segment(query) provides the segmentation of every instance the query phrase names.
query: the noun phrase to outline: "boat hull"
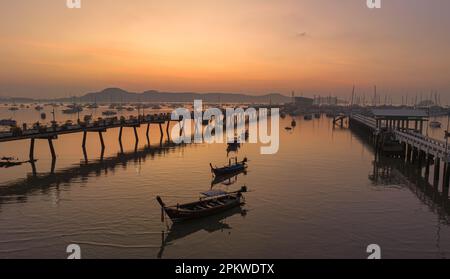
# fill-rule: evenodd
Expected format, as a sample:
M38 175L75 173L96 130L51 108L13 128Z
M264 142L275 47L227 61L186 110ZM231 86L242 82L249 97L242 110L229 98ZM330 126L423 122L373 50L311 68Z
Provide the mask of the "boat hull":
M230 166L232 167L216 168L212 169L213 173L217 176L232 174L238 172L243 171L246 169L246 165L244 164L237 164L239 165Z
M243 205L242 196L241 194L233 196L229 196L231 199L223 205L211 207L212 208L206 208L198 210L196 209L183 209L181 205L179 208L173 207L165 207L164 209L166 213L170 218L174 222L180 222L205 217L216 214L241 205ZM194 205L196 204L201 205L205 204L209 202L213 202L224 198L215 198L205 199L195 203L189 205Z

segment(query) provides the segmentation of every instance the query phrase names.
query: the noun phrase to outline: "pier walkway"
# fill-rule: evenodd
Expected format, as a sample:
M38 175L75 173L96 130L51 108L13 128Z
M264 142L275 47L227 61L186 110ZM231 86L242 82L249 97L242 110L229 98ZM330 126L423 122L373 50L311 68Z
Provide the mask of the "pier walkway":
M136 144L139 140L137 130L142 125L147 125L146 135L149 142L149 133L151 124L155 124L159 125L161 137L163 137L163 129L162 125L166 123L166 132L169 133L169 127L171 120L171 114L156 114L154 115L140 116L127 119L123 118L119 119L116 117L102 119L92 122L80 122L76 124L68 123L60 125L55 123L49 126L34 125L31 129L27 129L25 125L23 129L16 127L17 128L12 128L10 132L4 132L0 133L0 142L7 142L30 139L31 140L29 157L31 161L34 160L34 145L36 139L43 139L48 140L52 158L56 158L56 153L52 141L58 138L58 136L62 135L78 133L83 133L82 149L85 150L87 133L91 133L94 132L99 134L102 150L104 150L105 146L102 133L106 132L109 129L119 128L119 143L122 143L122 130L126 127L130 127L134 129Z
M447 188L450 183L450 148L446 141L436 139L423 135L423 123L428 120L426 115L422 112L418 111L404 110L398 110L393 112L385 111L382 112L378 111L372 115L352 114L349 117L349 125L358 127L366 131L375 138L375 142L379 143L379 138L385 133L390 133L397 142L403 146L402 157L406 158L406 161L414 163L421 167L425 166L425 172L429 173L430 164L434 164L435 169L434 171L435 179L439 180L441 165L441 161L443 164L443 178L444 184Z

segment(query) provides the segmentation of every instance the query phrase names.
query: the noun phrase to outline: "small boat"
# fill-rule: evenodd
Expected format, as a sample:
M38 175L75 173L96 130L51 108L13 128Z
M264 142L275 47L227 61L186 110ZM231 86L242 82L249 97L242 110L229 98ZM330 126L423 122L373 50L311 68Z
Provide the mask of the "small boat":
M87 105L87 108L90 109L95 109L99 107L98 104L94 103L95 104L91 104Z
M109 116L117 115L117 112L111 110L107 110L107 111L102 112L102 115Z
M429 124L431 128L441 128L442 124L438 121L431 121L433 122L429 122L431 123Z
M291 123L291 126L294 127L296 126L296 122L294 118Z
M11 111L15 111L19 110L19 108L15 106L11 107L8 109Z
M202 193L204 197L200 198L200 200L194 202L183 204L179 204L172 206L166 206L159 195L156 198L162 209L162 221L164 221L164 213L168 215L173 222L177 222L199 218L211 215L242 205L244 201L242 193L247 192L247 187L243 186L240 190L233 192L226 192L218 190L212 190Z
M285 127L285 129L289 131L294 129L291 127Z
M4 119L0 120L0 126L8 126L15 127L17 125L17 121L10 119Z
M227 166L222 167L218 168L219 167L213 167L211 163L210 162L211 172L215 175L217 176L224 175L241 171L245 170L247 167L247 162L248 162L247 158L244 158L243 161L239 162L238 163L237 158L235 158L235 162L233 163L231 163L231 158L229 161L229 165Z
M65 109L61 111L65 114L75 114L84 110L83 109L81 106L74 104L72 105L67 105L68 109Z
M42 106L39 105L35 107L35 110L40 111L44 109Z

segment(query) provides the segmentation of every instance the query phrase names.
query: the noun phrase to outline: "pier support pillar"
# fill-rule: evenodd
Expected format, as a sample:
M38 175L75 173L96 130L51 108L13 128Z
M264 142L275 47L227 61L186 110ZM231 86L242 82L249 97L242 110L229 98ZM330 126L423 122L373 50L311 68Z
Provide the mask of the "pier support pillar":
M102 149L102 152L105 148L105 146L102 133L103 132L99 132L99 136Z
M83 135L82 146L84 150L86 146L86 143L87 131L85 131L84 130Z
M412 146L408 144L405 146L407 146L406 155L406 162L410 163L412 158L411 159L412 155L412 149L411 151Z
M162 139L163 137L163 130L162 125L163 124L159 123L160 133Z
M122 140L122 136L123 126L120 126L119 133L119 141L121 144Z
M417 158L418 156L416 148L412 146L412 163L415 164L417 163Z
M150 123L148 123L147 126L146 131L146 135L148 144L150 144L149 132L150 128Z
M432 159L432 155L428 154L427 153L426 159L425 176L425 177L428 182L429 178L430 172L430 167Z
M34 161L34 151L35 139L33 138L31 138L30 148L29 155L30 161Z
M170 124L171 120L169 119L166 126L166 133L169 138L169 132Z
M444 171L443 186L444 188L448 188L450 184L450 164L446 162L444 165Z
M440 164L440 158L436 157L435 159L434 172L434 181L436 184L439 180Z
M139 141L139 139L136 126L134 126L133 129L134 131L136 145Z
M52 157L52 159L56 159L56 154L54 148L53 143L51 138L49 138L48 141Z

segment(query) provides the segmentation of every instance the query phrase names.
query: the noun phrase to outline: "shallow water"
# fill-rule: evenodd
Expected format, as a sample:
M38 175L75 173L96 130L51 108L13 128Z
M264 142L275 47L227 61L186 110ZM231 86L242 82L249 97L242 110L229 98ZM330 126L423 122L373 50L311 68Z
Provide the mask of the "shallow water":
M88 134L87 151L89 162L85 162L81 146L82 134L64 135L54 142L57 155L54 174L50 173L52 162L47 141L36 141L36 176L30 164L0 170L0 258L67 258L66 246L73 243L80 245L83 258L366 258L366 247L373 243L380 244L383 258L447 258L450 254L450 239L448 191L443 193L441 183L436 188L418 177L415 169L391 159L380 159L374 164L375 156L372 148L365 138L346 128L333 128L330 120L324 117L310 121L297 120L297 126L293 131L280 130L280 151L275 155L260 155L259 144L244 144L237 153L238 158L246 156L250 159L248 172L230 181L230 185L218 184L213 187L234 190L246 184L251 192L247 193L245 206L213 217L183 224L161 223L160 208L154 197L160 194L168 204L192 199L211 187L212 178L208 163L222 165L236 154L227 154L225 144L203 144L177 145L167 143L165 137L161 148L159 127L152 124L149 148L145 139L145 126L139 129L139 144L136 152L133 129L125 128L123 136L124 155L120 153L117 128L104 134L106 148L103 161L99 160L100 145L97 133ZM0 143L0 156L13 156L26 160L28 155L29 141ZM28 116L24 111L16 112L16 119L31 121L38 113L30 108ZM11 112L1 108L0 118L7 118ZM281 128L290 125L291 118L281 120ZM442 130L429 130L430 134L440 138ZM380 175L374 180L374 170Z

